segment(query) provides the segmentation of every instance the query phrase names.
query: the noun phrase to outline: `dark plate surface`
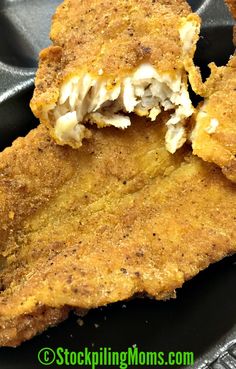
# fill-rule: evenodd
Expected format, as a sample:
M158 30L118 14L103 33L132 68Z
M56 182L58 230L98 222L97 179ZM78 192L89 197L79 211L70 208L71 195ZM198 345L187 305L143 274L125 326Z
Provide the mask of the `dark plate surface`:
M78 318L74 314L65 322L15 349L5 348L0 349L0 369L21 369L42 368L37 359L38 351L44 347L55 348L59 346L78 351L87 347L92 350L97 350L101 347L110 347L114 350L121 351L136 344L141 351L193 351L196 359L195 368L204 368L209 367L213 369L236 369L236 296L234 292L236 283L236 255L212 266L203 272L177 292L177 299L165 302L158 302L147 299L136 299L89 312L83 319L83 327L76 323ZM0 0L0 149L7 147L18 135L24 135L37 124L28 106L32 91L38 51L49 44L48 36L51 16L60 0ZM222 0L190 0L191 7L200 14L203 20L202 37L199 42L196 61L207 74L207 64L213 60L219 65L224 64L233 52L232 36L234 22Z

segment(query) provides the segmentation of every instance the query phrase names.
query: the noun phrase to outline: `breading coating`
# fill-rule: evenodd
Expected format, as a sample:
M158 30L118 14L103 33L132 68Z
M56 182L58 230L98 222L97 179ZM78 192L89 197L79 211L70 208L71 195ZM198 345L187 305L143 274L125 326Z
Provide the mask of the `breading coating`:
M201 90L201 80L198 71L193 64L193 58L200 29L200 19L196 14L192 14L189 6L185 0L112 0L65 0L58 8L53 19L51 34L53 45L40 53L40 64L36 79L36 87L31 106L34 113L50 130L51 134L59 145L68 144L75 148L81 147L83 138L90 138L91 132L84 123L95 123L98 127L113 126L124 130L131 124L129 113L133 112L140 116L148 116L154 123L161 111L171 110L172 114L167 122L166 147L172 154L184 144L187 138L186 120L195 112L188 93L187 78L188 73L193 87L199 91Z
M207 96L204 102L200 107L194 119L196 121L192 136L192 141L193 153L206 161L212 162L220 166L225 176L236 183L236 56L232 56L227 66L217 68L213 63L211 66L211 74L206 83Z
M236 0L225 0L226 3L230 9L231 12L235 20L236 18Z
M187 148L183 148L173 155L165 150L166 116L161 116L157 126L147 122L142 118L133 117L131 126L124 132L111 127L100 130L94 128L91 140L86 141L80 150L59 146L49 137L45 126L40 126L26 137L18 139L12 146L0 154L0 220L1 260L0 329L0 345L5 346L14 346L66 318L70 308L89 309L126 299L140 293L150 295L159 300L174 297L176 289L210 264L236 251L236 187L222 175L220 169L193 156Z
M225 1L229 8L234 19L236 20L236 0L225 0ZM236 23L233 30L233 41L235 47L236 45Z

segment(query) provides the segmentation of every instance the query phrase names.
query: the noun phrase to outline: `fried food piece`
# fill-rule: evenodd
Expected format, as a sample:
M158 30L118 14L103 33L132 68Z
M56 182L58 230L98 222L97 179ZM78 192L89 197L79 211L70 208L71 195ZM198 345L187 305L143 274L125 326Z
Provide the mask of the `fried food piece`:
M85 126L85 122L96 123L98 127L112 126L123 129L127 128L131 123L129 113L133 112L140 116L148 116L153 122L163 109L174 112L166 123L168 127L166 138L167 149L173 153L185 143L187 136L184 122L194 111L187 88L187 72L189 72L191 82L199 90L201 85L199 74L192 63L200 28L200 19L196 14L192 14L189 6L185 0L118 0L114 1L106 0L65 0L58 8L54 17L51 32L52 45L40 53L40 64L36 79L36 87L31 104L32 111L50 130L51 134L58 144L68 144L75 148L81 147L83 137L89 137L91 132Z
M220 166L225 176L236 183L236 56L232 57L227 66L217 68L213 63L211 66L211 74L206 84L208 93L208 96L200 107L198 112L195 117L196 123L192 136L193 153L206 161L212 162Z
M220 169L193 156L188 148L182 148L174 156L165 150L166 120L170 117L162 115L162 123L155 125L148 123L142 118L132 118L133 125L124 132L111 127L100 130L93 128L93 138L85 142L80 150L58 146L49 137L45 126L40 126L25 138L18 139L13 146L0 154L0 230L1 250L0 345L14 346L64 319L70 309L89 309L126 299L138 294L146 294L160 300L175 297L175 290L210 264L236 251L236 232L235 228L236 208L236 187L222 175Z
M225 0L226 3L229 7L232 14L235 19L236 19L236 0Z
M236 20L236 0L225 0L225 1L229 8L234 19ZM236 23L233 30L233 41L235 48L236 46Z

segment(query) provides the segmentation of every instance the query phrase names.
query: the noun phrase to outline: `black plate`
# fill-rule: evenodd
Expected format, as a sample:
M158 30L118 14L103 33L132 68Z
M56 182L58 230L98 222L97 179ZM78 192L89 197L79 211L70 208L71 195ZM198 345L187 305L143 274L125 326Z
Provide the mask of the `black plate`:
M136 299L128 302L116 304L89 312L83 319L84 326L77 325L77 317L73 315L65 322L15 349L5 348L0 349L0 369L21 369L42 368L37 359L37 352L44 347L55 348L59 346L78 351L86 347L96 351L99 347L110 347L114 350L122 351L136 344L139 349L150 351L193 351L196 359L195 368L229 369L236 368L236 295L234 294L236 282L236 256L227 259L211 267L186 284L177 294L177 299L166 302L158 302L147 299ZM18 135L24 135L37 124L28 106L32 94L33 82L39 50L49 44L48 35L51 16L60 0L0 0L0 149L7 147ZM196 62L206 74L208 62L214 61L219 65L225 63L234 50L232 40L234 22L222 0L190 0L191 7L200 14L203 20L202 37L199 42Z

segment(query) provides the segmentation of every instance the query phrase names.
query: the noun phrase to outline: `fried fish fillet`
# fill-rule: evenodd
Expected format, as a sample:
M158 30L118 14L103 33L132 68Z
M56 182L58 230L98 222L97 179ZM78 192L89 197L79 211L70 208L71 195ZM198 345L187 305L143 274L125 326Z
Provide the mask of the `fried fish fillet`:
M52 135L58 144L68 144L75 148L81 147L83 137L90 137L91 131L83 124L87 122L96 123L98 127L111 126L123 129L131 124L129 113L133 112L140 116L148 116L153 122L163 110L171 110L172 114L166 123L168 128L166 136L166 145L168 150L173 153L187 140L185 121L194 111L187 88L187 72L195 89L200 89L200 75L192 63L200 28L200 18L193 13L185 0L89 0L65 0L58 8L53 19L51 34L53 45L40 53L40 64L36 79L36 87L31 104L32 112L49 128Z
M18 139L12 146L0 154L0 228L1 252L0 337L0 345L5 346L15 346L65 318L71 309L89 309L126 299L138 294L147 294L159 300L174 297L176 289L210 264L236 251L236 186L223 176L219 168L193 156L188 148L182 148L173 156L165 148L166 121L170 116L161 116L159 124L147 123L144 118L131 117L133 124L124 132L111 127L100 130L93 127L92 140L86 140L80 150L59 146L49 137L45 126L40 126L26 137Z
M229 7L231 11L234 18L236 19L236 0L225 0L226 3Z
M236 0L225 0L226 3L229 8L234 19L235 21L236 19ZM233 41L235 48L236 46L236 23L233 30Z
M211 66L211 74L206 84L208 95L195 117L196 123L192 136L193 153L197 155L206 161L215 163L221 167L224 174L231 180L236 182L236 55L230 59L227 66L217 68L213 63Z

